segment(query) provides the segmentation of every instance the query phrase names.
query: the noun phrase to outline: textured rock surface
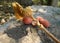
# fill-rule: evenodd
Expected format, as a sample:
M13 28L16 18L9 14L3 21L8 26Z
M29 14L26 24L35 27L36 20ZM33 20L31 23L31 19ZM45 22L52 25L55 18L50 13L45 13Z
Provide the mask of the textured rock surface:
M4 24L5 25L0 26L0 30L1 28L0 33L1 33L0 36L0 43L37 43L41 43L42 40L42 43L55 43L52 39L47 36L43 31L35 29L38 27L33 27L30 25L25 25L20 22L14 21L10 22L12 21L9 22ZM50 32L60 40L60 8L53 7L49 6L39 6L33 5L35 6L31 6L34 10L33 9L34 15L34 17L41 16L49 21L50 21L51 25L49 28L47 28ZM3 31L4 29L5 31L6 32ZM7 24L8 24L8 25L7 26ZM2 29L2 27L3 27L3 28ZM39 36L40 36L40 37L39 38ZM36 41L37 42L35 42L35 41Z
M34 14L35 18L37 16L41 16L49 21L50 21L51 25L50 28L48 28L49 31L60 40L60 32L59 34L60 30L60 8L48 6L35 6L37 5L31 7L33 8L35 13ZM41 35L42 35L42 37L43 43L55 43L49 38L48 37L46 34L45 35L43 31L42 34L40 34L41 32L38 33Z
M35 27L32 27L32 25L26 25L21 22L13 21L9 21L11 22L7 22L5 25L5 27L1 28L0 33L1 33L0 36L1 34L0 38L0 42L2 43L6 42L5 43L9 42L7 43L41 43L41 40L37 32ZM5 28L6 27L8 28Z

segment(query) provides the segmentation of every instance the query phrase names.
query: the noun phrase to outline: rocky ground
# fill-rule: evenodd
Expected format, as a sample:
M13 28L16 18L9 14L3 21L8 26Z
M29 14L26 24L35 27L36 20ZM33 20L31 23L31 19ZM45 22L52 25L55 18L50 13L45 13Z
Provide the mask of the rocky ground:
M52 39L48 37L46 33L43 32L45 31L37 30L37 27L33 27L30 25L26 25L21 22L17 21L15 20L17 19L13 19L9 20L9 21L5 23L0 26L0 43L55 43ZM36 19L37 16L41 16L46 19L51 23L51 26L48 28L47 29L55 36L60 40L60 32L59 34L60 30L60 8L48 6L40 6L34 5L30 7L35 10L32 11L34 12L33 15Z

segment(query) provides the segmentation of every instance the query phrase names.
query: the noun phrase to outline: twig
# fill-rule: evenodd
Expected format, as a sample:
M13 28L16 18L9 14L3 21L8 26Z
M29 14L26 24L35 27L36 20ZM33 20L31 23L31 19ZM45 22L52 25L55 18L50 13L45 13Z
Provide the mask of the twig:
M36 20L31 14L29 14L27 11L26 14L25 13L21 13L25 10L22 9L23 11L21 12L20 8L21 9L21 5L20 4L18 4L18 7L17 7L17 4L15 3L13 5L15 4L16 6L15 6L15 9L14 6L13 7L14 8L14 11L18 11L21 12L20 15L18 15L24 17L25 15L27 15L32 18L33 20L37 21L36 23L37 23L38 27L47 34L49 37L51 37L56 43L60 43L60 41L52 34L43 25L39 23L39 21ZM19 8L18 10L17 8ZM16 13L16 12L15 12Z

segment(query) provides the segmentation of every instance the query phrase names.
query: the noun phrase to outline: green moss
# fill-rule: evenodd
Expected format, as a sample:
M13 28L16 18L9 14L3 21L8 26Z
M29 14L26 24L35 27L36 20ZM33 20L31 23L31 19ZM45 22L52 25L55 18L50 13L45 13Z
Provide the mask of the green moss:
M32 0L34 4L38 4L40 1L41 0Z

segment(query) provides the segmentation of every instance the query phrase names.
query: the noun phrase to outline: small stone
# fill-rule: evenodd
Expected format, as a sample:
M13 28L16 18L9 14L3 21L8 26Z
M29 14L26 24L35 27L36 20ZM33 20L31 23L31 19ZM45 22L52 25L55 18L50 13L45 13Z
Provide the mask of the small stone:
M6 22L5 19L2 19L1 21L1 25L2 24Z

